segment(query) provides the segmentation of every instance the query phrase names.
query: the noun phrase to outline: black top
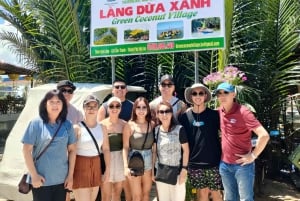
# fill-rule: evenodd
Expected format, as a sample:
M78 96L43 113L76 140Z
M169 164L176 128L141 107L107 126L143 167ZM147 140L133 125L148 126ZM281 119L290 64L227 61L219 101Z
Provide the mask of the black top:
M132 111L133 105L134 104L130 101L126 99L126 100L122 102L121 113L120 111L119 118L124 120L126 121L129 121L131 118ZM107 102L104 102L103 104L103 108L104 107L106 112L105 117L108 117L107 107L108 108Z
M182 114L179 120L181 124L182 124L186 131L190 150L189 168L195 169L204 168L209 168L218 166L220 162L221 154L221 147L219 135L220 125L219 115L217 111L207 108L203 112L199 113L195 113L190 110L193 116L195 122L189 122L186 112Z

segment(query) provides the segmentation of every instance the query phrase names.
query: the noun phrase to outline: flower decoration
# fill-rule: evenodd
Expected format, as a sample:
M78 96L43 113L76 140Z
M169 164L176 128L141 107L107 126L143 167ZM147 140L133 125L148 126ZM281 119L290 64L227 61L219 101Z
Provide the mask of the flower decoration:
M231 66L226 66L223 71L220 71L211 73L205 77L203 79L203 83L212 88L216 88L218 85L219 84L223 82L227 82L233 85L239 85L245 81L247 80L247 78L244 72L239 70L237 67Z

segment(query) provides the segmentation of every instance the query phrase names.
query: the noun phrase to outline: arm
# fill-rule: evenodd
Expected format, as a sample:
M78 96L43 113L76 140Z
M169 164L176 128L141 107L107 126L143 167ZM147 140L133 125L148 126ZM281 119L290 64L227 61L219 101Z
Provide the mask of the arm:
M181 169L180 176L180 178L179 183L181 184L185 182L187 177L187 168L185 168L188 166L189 154L189 147L188 143L185 143L181 145L183 152L183 154L182 167L186 167L184 168Z
M106 115L106 111L103 105L102 104L98 111L97 116L97 122L99 123L103 120L104 120Z
M130 170L128 168L128 161L129 145L129 139L131 135L131 128L130 123L126 123L123 129L123 154L124 168L124 172L125 176L130 176Z
M24 144L23 147L23 154L25 161L25 163L30 174L32 179L32 185L34 188L38 188L42 186L45 181L45 178L38 174L38 173L35 167L32 155L33 147L33 145L29 144Z
M106 165L104 176L104 182L109 182L110 174L110 148L109 144L108 133L106 128L102 123L103 137L102 151L104 155L105 167Z
M237 156L242 157L236 161L238 162L236 163L241 163L241 165L245 165L253 162L260 154L264 149L268 142L270 137L268 133L263 126L260 126L253 130L253 132L258 136L257 141L257 143L255 149L251 152L248 153L244 155L236 154Z
M68 173L64 186L65 184L65 188L71 190L73 186L73 177L75 165L76 155L76 143L72 143L74 144L69 144L67 150L68 148L68 156L69 166Z

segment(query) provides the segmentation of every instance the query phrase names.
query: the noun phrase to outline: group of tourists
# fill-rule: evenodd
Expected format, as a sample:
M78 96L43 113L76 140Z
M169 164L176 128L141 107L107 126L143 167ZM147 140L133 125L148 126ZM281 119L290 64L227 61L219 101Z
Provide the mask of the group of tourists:
M65 80L59 82L56 89L48 91L40 103L39 108L39 117L31 120L22 139L24 159L30 176L27 181L32 184L33 201L69 201L69 191L73 192L76 201L120 201L123 190L127 201L149 201L153 181L156 185L157 200L164 201L184 201L186 196L186 182L188 177L192 188L196 189L197 201L207 201L211 199L215 201L237 201L241 200L250 201L254 200L253 188L255 171L255 160L264 149L269 139L268 133L248 108L237 102L235 87L227 82L221 83L213 93L217 98L220 107L216 110L208 108L207 104L212 98L212 93L205 85L197 83L185 89L185 102L174 96L175 84L172 75L163 75L160 80L159 88L161 95L150 102L145 97L139 97L133 102L126 99L127 89L126 83L121 80L114 81L112 85L112 97L101 105L97 97L89 94L84 100L82 104L83 113L70 103L76 87L72 82ZM141 174L137 174L131 166L130 161L136 155L141 156L143 163L143 170ZM257 134L257 142L256 147L252 148L251 139L253 134Z

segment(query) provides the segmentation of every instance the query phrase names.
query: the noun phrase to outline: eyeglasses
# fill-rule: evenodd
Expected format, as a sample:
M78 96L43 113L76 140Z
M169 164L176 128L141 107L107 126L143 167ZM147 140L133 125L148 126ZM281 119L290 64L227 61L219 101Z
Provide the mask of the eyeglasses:
M85 109L90 110L97 110L98 108L98 106L85 106Z
M216 93L217 97L223 95L228 95L230 93L227 91L221 92L219 91Z
M114 88L117 89L125 89L126 87L126 85L115 85Z
M192 96L198 96L196 95L203 96L206 94L203 92L197 92L199 93L195 92L192 92Z
M170 88L175 84L169 83L162 83L161 85L164 89L166 87Z
M118 105L109 105L108 107L111 109L120 109L121 105L117 104Z
M73 94L74 91L71 89L64 89L64 88L60 90L62 93L66 93Z
M147 109L147 107L145 106L138 106L135 108L143 110Z
M48 101L47 103L52 106L57 105L62 105L63 104L62 101Z
M168 114L173 112L169 109L165 110L158 110L158 113L161 114Z

